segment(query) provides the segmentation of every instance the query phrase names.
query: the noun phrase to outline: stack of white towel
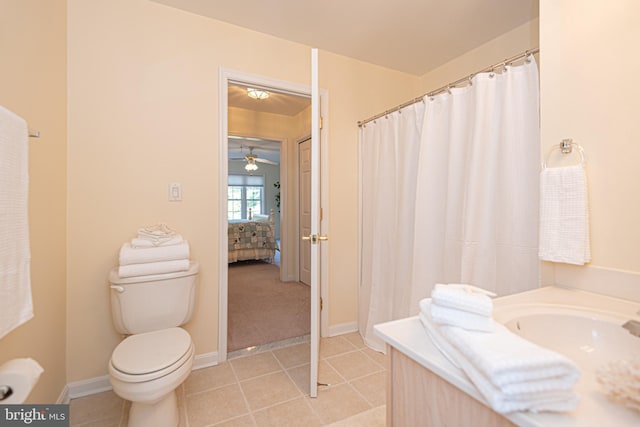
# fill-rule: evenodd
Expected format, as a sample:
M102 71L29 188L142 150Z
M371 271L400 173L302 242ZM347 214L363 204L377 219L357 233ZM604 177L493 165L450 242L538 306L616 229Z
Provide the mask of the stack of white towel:
M494 410L500 413L528 410L533 412L546 411L562 412L575 410L579 397L572 390L579 377L579 371L574 362L560 354L536 345L520 337L492 319L493 305L488 292L469 285L439 285L433 289L432 297L420 301L420 320L437 348L456 366L463 370Z
M159 224L154 226L139 229L137 236L129 242L123 244L119 253L119 277L127 277L168 273L188 270L190 263L189 259L190 255L189 243L165 224Z

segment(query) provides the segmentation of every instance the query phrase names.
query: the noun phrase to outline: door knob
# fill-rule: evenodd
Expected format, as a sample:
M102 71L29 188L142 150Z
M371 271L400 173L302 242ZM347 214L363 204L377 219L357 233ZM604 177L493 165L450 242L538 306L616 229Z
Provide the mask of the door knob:
M324 241L328 240L328 236L319 236L316 234L311 234L307 236L302 236L301 239L307 241L307 240L311 241L312 244L317 244L318 241Z

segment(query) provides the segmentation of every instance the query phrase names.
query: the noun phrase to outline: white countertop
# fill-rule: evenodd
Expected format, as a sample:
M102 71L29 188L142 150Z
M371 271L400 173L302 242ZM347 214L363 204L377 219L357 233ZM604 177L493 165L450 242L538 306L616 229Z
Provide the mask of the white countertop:
M375 333L387 343L415 361L474 398L481 402L485 403L484 399L462 371L451 364L433 344L417 316L375 325ZM503 415L517 425L528 427L565 427L640 426L640 413L631 410L619 404L613 403L600 393L592 390L585 390L581 380L576 386L575 390L580 396L580 402L576 411L569 413L543 413L517 412ZM495 308L505 304L512 304L538 302L583 306L592 308L605 306L605 308L637 317L638 304L590 293L553 287L546 287L519 294L495 299Z

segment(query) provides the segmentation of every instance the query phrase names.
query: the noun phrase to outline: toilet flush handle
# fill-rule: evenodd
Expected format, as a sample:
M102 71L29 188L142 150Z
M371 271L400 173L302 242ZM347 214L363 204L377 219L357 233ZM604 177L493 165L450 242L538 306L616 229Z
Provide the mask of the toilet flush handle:
M110 287L120 293L124 292L125 291L124 287L120 286L112 285Z

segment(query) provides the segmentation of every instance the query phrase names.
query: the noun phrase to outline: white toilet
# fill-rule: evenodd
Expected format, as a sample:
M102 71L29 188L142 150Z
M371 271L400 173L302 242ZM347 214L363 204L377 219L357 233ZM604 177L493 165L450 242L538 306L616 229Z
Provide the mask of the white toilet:
M122 398L131 401L128 426L160 426L174 427L178 425L178 409L175 390L191 372L195 350L191 337L184 329L177 327L189 321L193 313L199 266L197 262L191 262L189 270L180 272L123 278L119 277L117 268L112 269L109 276L111 299L112 318L116 331L128 335L114 350L109 365L109 376L114 392Z

